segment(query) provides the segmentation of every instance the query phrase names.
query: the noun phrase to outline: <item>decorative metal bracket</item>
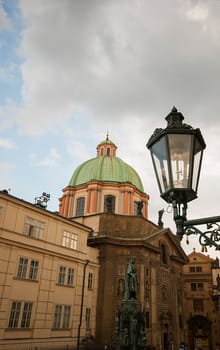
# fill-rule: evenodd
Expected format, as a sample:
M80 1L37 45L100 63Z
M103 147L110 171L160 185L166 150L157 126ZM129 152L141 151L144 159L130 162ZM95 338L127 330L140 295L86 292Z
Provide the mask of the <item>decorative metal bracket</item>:
M173 208L174 220L176 224L177 230L177 235L180 241L184 237L182 236L187 236L187 242L188 240L188 236L193 235L199 235L199 242L202 247L202 251L205 252L207 251L207 247L215 247L216 250L220 250L220 216L216 216L212 217L202 218L191 220L187 220L186 217L187 208L187 204L179 204L175 201L172 202ZM195 227L200 225L206 225L206 229L202 231L199 228Z

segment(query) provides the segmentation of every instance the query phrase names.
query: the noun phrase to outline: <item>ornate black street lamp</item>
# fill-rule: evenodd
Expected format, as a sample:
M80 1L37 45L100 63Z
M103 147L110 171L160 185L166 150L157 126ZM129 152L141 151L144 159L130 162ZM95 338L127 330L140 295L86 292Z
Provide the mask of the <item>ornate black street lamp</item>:
M156 129L148 141L147 146L151 153L154 168L161 196L167 203L171 203L173 207L174 220L176 224L178 238L181 240L184 235L199 234L199 241L205 251L207 246L215 246L216 250L220 250L220 226L216 223L220 221L220 216L206 218L187 221L187 203L197 197L197 193L201 167L203 152L206 146L202 135L200 129L195 129L188 125L183 123L184 117L174 106L172 110L165 119L167 120L167 127L164 129ZM207 224L207 229L204 233L195 226Z

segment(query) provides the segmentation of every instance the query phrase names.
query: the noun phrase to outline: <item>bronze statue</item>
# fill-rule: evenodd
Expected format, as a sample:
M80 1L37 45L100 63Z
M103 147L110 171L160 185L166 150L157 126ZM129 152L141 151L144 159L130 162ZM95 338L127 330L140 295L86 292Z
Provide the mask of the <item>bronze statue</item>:
M127 267L127 269L125 279L125 299L127 300L132 299L136 299L138 284L137 276L136 272L135 263L136 258L133 256L132 256Z

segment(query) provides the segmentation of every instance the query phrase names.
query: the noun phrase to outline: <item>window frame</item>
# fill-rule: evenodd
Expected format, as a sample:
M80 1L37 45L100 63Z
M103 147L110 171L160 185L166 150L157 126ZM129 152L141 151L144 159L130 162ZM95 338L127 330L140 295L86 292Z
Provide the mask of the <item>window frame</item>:
M108 194L104 196L104 212L106 213L110 212L111 213L115 213L116 196L109 194Z
M39 279L37 279L39 267L39 260L20 256L19 258L17 271L16 278L21 279L29 280L33 281L37 281Z
M59 329L59 330L66 329L70 329L71 308L71 305L56 304L54 309L54 313L53 324L52 329L56 330Z
M93 274L94 273L90 272L88 274L88 282L87 286L89 290L93 289Z
M64 230L63 235L62 241L62 245L63 247L75 250L77 250L78 236L77 234Z
M28 236L29 237L41 240L43 239L43 235L45 230L45 222L41 221L31 217L27 216L25 219L24 226L24 232L23 230L24 235Z
M71 267L68 267L61 265L59 267L58 275L58 279L57 284L62 286L66 286L73 287L74 285L75 269Z
M31 321L33 309L33 302L23 301L12 301L10 311L8 322L8 328L12 329L16 328L17 329L30 329L31 327Z
M75 216L77 216L75 217L84 216L85 208L85 197L80 197L76 199L76 209Z

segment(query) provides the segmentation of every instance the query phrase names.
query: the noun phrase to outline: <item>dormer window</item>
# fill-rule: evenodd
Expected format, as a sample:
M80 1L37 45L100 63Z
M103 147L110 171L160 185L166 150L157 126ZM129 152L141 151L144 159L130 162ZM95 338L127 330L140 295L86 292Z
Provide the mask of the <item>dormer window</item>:
M107 156L110 156L110 148L107 148Z

